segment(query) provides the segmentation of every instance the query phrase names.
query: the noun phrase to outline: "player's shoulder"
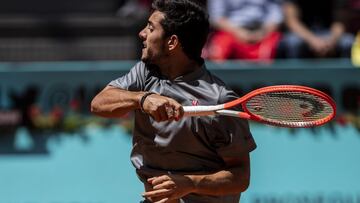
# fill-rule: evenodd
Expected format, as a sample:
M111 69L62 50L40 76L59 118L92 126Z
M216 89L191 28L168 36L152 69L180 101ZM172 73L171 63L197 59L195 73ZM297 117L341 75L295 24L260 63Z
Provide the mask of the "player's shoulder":
M238 96L234 91L230 85L225 82L221 78L217 76L207 69L207 80L208 84L212 87L213 90L219 93L218 97L219 96L218 100L220 103L224 103L235 99L239 97Z
M137 61L133 67L133 68L138 69L145 69L147 67L145 63L141 61Z
M225 82L220 78L212 73L211 71L206 68L206 66L205 66L207 79L208 83L210 83L212 85L218 86L222 88L222 87L226 87L227 86Z

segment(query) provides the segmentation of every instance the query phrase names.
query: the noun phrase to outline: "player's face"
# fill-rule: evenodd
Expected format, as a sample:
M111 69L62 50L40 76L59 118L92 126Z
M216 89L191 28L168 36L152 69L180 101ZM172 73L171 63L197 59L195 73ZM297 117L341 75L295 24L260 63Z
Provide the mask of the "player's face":
M156 11L152 13L152 14L149 18L147 26L142 30L139 34L140 39L143 41L143 46L141 60L146 63L158 65L161 60L162 59L163 59L167 56L166 41L165 37L164 36L164 31L160 23L164 18L164 14L158 11Z

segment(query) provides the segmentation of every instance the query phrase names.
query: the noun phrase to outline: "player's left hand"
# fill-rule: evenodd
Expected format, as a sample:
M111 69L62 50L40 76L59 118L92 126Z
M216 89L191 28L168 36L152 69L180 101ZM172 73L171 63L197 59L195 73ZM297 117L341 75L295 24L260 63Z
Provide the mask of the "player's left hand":
M183 175L164 175L160 176L154 177L147 179L148 183L154 188L150 191L145 192L143 195L144 197L149 199L156 203L163 203L172 202L172 200L177 200L186 195L194 191L194 185L191 179L190 178Z

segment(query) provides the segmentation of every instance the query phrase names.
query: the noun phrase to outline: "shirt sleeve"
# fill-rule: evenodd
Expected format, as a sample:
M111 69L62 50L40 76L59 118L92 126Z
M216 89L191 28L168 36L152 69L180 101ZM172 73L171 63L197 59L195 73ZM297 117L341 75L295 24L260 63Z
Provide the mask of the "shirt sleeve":
M212 134L212 143L215 147L218 154L222 157L229 157L227 158L235 157L239 157L252 151L256 148L256 144L254 140L250 131L249 125L247 120L226 116L216 116L212 119L211 126L212 126L208 133ZM236 94L232 91L224 89L222 92L222 99L219 103L224 103L238 98ZM236 110L241 111L241 108L233 108Z
M110 82L109 85L112 86L131 91L143 91L145 86L145 82L146 76L149 72L143 62L140 62L133 66L128 73Z

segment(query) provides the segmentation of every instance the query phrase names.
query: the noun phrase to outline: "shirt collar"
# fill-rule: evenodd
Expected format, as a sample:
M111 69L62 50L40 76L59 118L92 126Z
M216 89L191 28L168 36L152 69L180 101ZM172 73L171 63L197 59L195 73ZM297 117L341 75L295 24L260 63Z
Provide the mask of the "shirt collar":
M180 82L193 81L197 79L198 79L203 76L206 71L205 63L203 63L200 67L191 72L184 75L178 77L173 80L175 82Z

